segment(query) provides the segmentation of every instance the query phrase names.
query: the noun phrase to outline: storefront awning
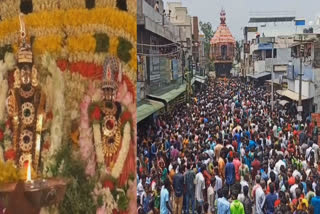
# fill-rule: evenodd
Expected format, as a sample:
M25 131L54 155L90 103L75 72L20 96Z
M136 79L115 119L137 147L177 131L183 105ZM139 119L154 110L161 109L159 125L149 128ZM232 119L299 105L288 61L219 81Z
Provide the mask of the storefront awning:
M254 75L250 74L246 75L250 77L252 78L257 79L264 77L268 75L271 75L271 73L267 72L262 72Z
M287 89L285 90L279 90L275 91L281 96L284 96L290 98L291 100L298 101L299 99L299 93L297 93L293 91ZM310 98L303 96L302 97L301 95L301 100L305 100Z
M202 83L206 83L205 82L207 78L203 76L200 76L196 75L195 77L195 81Z
M151 94L147 95L149 98L154 98L158 99L163 100L168 103L169 102L177 97L184 92L185 92L186 88L186 84L181 84L183 85L179 85L181 86L175 89L173 89L168 92L164 94L160 95Z
M160 102L148 99L145 99L138 103L137 110L137 122L139 122L155 112L159 110L164 107L164 104Z

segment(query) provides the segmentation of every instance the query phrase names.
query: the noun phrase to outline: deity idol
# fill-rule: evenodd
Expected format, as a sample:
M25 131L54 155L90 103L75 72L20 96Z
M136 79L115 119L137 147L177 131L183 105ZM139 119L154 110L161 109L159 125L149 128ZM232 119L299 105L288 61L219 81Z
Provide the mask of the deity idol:
M93 124L93 133L96 157L97 163L103 165L103 174L109 174L116 178L119 178L120 184L126 181L131 173L135 173L135 162L133 144L133 129L131 121L131 114L126 107L115 100L119 84L122 80L122 74L119 60L114 57L110 57L105 61L104 68L104 79L102 87L103 95L100 100L93 104L93 114L96 120ZM118 74L117 78L114 77Z
M45 104L46 98L38 83L37 76L37 70L33 64L33 55L30 44L28 44L23 21L20 18L21 29L19 49L17 55L17 66L14 75L14 84L13 88L9 90L9 94L7 104L8 115L12 125L12 142L11 147L16 155L13 158L17 166L21 168L27 162L31 161L33 169L37 172L40 160L41 144L41 133L42 131L45 113Z

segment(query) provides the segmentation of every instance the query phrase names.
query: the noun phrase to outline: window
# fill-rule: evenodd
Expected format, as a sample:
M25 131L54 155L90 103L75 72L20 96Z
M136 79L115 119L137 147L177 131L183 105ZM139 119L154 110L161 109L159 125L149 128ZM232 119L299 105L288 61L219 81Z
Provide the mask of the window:
M266 58L272 58L272 50L266 50Z
M224 61L227 57L227 46L226 45L222 45L221 48L221 56Z

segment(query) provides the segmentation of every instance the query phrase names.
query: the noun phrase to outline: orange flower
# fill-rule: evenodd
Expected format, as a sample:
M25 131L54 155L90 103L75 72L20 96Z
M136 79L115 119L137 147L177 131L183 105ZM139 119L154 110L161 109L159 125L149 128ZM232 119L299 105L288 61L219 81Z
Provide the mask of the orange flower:
M15 153L14 149L10 149L5 152L5 156L6 160L15 160L16 152Z

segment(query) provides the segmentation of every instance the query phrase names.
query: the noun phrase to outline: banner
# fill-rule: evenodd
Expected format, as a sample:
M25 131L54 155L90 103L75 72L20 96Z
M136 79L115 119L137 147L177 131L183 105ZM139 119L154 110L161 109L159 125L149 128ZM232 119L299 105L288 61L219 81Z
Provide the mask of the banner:
M320 43L315 43L314 48L314 59L313 66L316 68L320 68Z
M177 80L179 77L178 61L179 62L177 59L173 59L172 62L172 74L173 80Z

